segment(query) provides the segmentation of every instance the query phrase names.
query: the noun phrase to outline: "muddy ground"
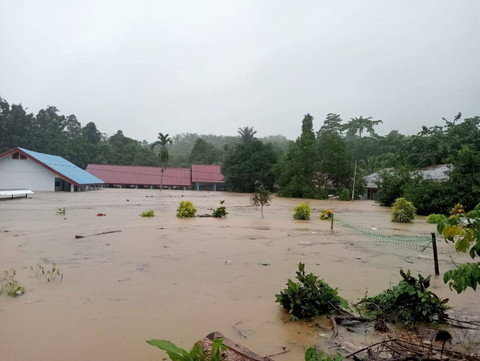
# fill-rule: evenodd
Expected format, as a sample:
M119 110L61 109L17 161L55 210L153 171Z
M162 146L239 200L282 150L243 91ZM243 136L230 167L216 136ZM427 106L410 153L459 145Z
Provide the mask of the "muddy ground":
M114 360L118 361L161 360L164 354L144 342L149 338L169 339L186 349L212 331L217 331L263 355L278 353L286 346L291 352L275 357L276 360L302 360L305 347L326 343L331 333L328 322L291 322L275 301L273 296L283 288L288 278L294 278L298 262L305 262L307 272L314 272L339 289L340 295L353 302L367 293L372 295L398 282L400 269L411 269L413 273L433 274L432 248L424 251L368 237L337 224L331 233L329 221L319 221L318 216L321 208L333 209L338 220L362 229L376 228L376 232L427 236L434 228L420 216L412 225L391 224L389 210L370 201L308 201L313 210L311 221L292 220L292 209L301 200L276 198L265 210L265 219L261 219L260 212L249 205L249 195L214 192L107 189L83 193L37 193L30 199L0 200L0 271L13 268L26 293L18 298L0 297L0 359L7 361ZM480 295L470 290L459 296L451 292L438 277L433 279L433 290L442 297L448 297L455 311L479 314ZM203 218L177 219L175 215L179 200L191 200L201 214L210 212L223 198L229 214L226 219ZM64 276L62 281L47 282L29 269L37 264L48 265L56 262ZM439 242L441 272L453 267L450 255L458 262L468 258L454 254L452 247ZM365 335L343 333L339 341L352 347L370 341ZM87 235L114 230L122 232L76 239L75 235ZM155 218L143 218L138 215L149 208L155 210ZM55 214L59 207L66 207L66 216Z

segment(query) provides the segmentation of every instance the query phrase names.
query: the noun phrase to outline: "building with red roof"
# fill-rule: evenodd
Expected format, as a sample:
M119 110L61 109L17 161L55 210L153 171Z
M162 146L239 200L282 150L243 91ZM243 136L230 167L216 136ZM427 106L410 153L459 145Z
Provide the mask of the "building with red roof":
M99 164L89 164L86 171L94 175L104 181L107 187L134 188L159 188L161 183L161 167L137 166L109 165ZM191 173L189 168L173 168L169 167L164 169L163 180L163 186L172 189L185 189L191 187Z
M211 190L215 191L220 190L225 190L225 178L221 172L221 165L210 165L192 164L191 168L192 172L192 182L194 189L199 190Z

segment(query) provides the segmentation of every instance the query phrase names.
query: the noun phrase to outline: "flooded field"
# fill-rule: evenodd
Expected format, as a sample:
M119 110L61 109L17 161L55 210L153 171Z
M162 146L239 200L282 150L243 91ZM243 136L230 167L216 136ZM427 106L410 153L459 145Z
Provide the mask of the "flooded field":
M283 288L288 278L294 278L298 262L305 262L307 271L319 275L334 287L338 287L340 295L354 303L367 293L372 295L398 282L400 269L411 269L412 273L433 274L432 247L422 251L420 246L402 244L368 236L361 231L428 237L435 228L420 217L412 225L391 224L389 210L370 202L308 201L313 210L311 221L292 220L292 210L301 200L277 198L265 210L265 219L261 219L260 211L249 206L249 195L214 192L107 189L84 193L37 193L30 199L0 200L0 271L15 268L19 284L25 287L26 293L18 298L0 297L0 359L7 361L19 360L56 361L114 360L118 361L161 360L164 353L144 343L148 338L168 339L187 349L210 332L217 331L262 355L275 354L287 347L291 352L275 356L275 360L303 360L304 347L326 343L331 333L328 322L291 322L273 297ZM480 295L470 290L459 296L444 285L440 276L432 281L434 290L439 296L450 298L450 305L460 312L479 313ZM224 198L229 216L225 219L204 218L178 219L174 216L180 200L192 200L199 214L209 213ZM56 263L64 276L62 281L47 282L32 271L31 266ZM449 256L461 263L467 257L455 255L452 247L439 242L441 273L453 266ZM330 232L330 222L317 219L321 208L334 209L336 220L334 231ZM358 345L369 340L364 336L341 334L342 341ZM141 218L140 213L150 209L155 210L155 218ZM56 214L59 207L66 207L66 216ZM108 234L93 235L108 231L122 231ZM76 240L75 235L87 236Z

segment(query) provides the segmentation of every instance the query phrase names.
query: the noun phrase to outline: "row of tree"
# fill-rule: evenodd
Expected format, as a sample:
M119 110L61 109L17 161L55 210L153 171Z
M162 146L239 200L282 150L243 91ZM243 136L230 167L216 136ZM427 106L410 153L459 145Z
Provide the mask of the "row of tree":
M59 155L82 167L90 163L133 165L164 166L179 166L187 167L191 164L221 164L229 188L234 191L251 192L260 186L270 190L277 190L280 196L308 198L323 198L330 194L338 195L342 199L350 199L353 188L356 196L362 194L363 176L382 169L379 190L379 202L389 206L400 195L412 200L421 213L444 210L454 202L474 204L479 201L480 167L480 117L463 119L460 113L451 120L443 118L442 125L431 127L422 127L418 134L409 136L393 131L384 136L378 135L374 128L383 121L361 116L344 121L339 114L329 113L316 132L313 125L314 117L306 113L301 124L301 135L293 142L282 136L273 136L257 139L255 129L251 127L240 128L238 137L192 134L166 135L169 141L163 146L157 147L145 141L141 142L125 136L121 130L109 137L99 131L94 123L90 122L83 126L74 115L64 116L53 106L42 109L35 115L26 111L21 104L10 104L0 97L0 152L17 146L41 152ZM453 164L449 181L442 184L427 180L412 172L420 168L440 164Z

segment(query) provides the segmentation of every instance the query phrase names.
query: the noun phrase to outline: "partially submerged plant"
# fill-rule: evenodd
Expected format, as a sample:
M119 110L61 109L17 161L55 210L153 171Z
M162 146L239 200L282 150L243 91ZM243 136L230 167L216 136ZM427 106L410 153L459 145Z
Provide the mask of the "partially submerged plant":
M297 220L308 220L310 219L310 215L311 213L309 205L306 203L300 203L298 206L293 208L294 211L293 218Z
M16 297L22 295L25 291L24 287L20 286L15 278L16 276L16 269L11 269L9 270L3 270L3 274L0 278L0 295L6 292L8 296L12 297Z
M250 200L252 205L256 207L261 207L261 214L263 220L264 215L263 211L264 207L269 205L271 200L271 196L269 191L263 187L260 187L256 189L255 193L253 193Z
M440 322L444 321L447 317L445 312L448 308L446 305L448 299L441 300L440 298L428 289L430 285L430 276L425 278L419 274L418 279L412 276L409 270L405 273L402 269L400 272L402 278L397 285L373 297L366 297L361 300L359 304L363 309L367 311L367 315L374 319L380 319L394 323L400 323L407 327L412 328L419 322L429 323Z
M147 210L149 211L145 211L141 213L141 217L154 217L155 213L154 215L154 210Z
M189 352L177 346L171 342L166 340L162 340L154 339L146 341L149 345L155 346L162 350L166 352L169 357L172 361L222 361L222 354L227 348L223 343L223 338L217 338L213 340L212 349L209 357L205 356L205 354L203 350L199 344L195 344Z
M66 215L66 211L65 207L60 207L62 208L58 208L56 214L61 215Z
M404 198L398 198L393 205L392 210L391 221L399 223L410 223L414 220L416 211L414 206L412 202L408 201Z
M189 218L194 217L196 213L196 209L190 201L181 201L178 208L177 207L177 212L176 216L180 218Z
M320 218L320 220L328 220L334 217L334 213L333 210L321 209Z
M35 266L31 266L31 270L35 273L35 277L37 278L42 277L48 282L57 280L62 281L63 279L63 273L61 273L59 268L57 267L55 263L54 263L50 266L45 266L38 264L34 267Z
M330 314L343 308L348 308L348 302L338 295L338 290L331 287L325 282L312 273L305 274L305 264L300 262L296 274L296 279L300 282L294 282L289 279L287 284L287 288L275 295L277 301L274 301L279 303L290 313L293 320L316 317L315 316Z
M313 347L310 347L306 349L305 354L305 361L342 361L343 359L342 355L339 353L332 357L321 350L319 350Z
M213 211L212 213L213 217L218 218L226 218L226 217L228 213L226 210L226 207L222 204L224 204L225 200L221 200L220 202L220 206L214 210Z

